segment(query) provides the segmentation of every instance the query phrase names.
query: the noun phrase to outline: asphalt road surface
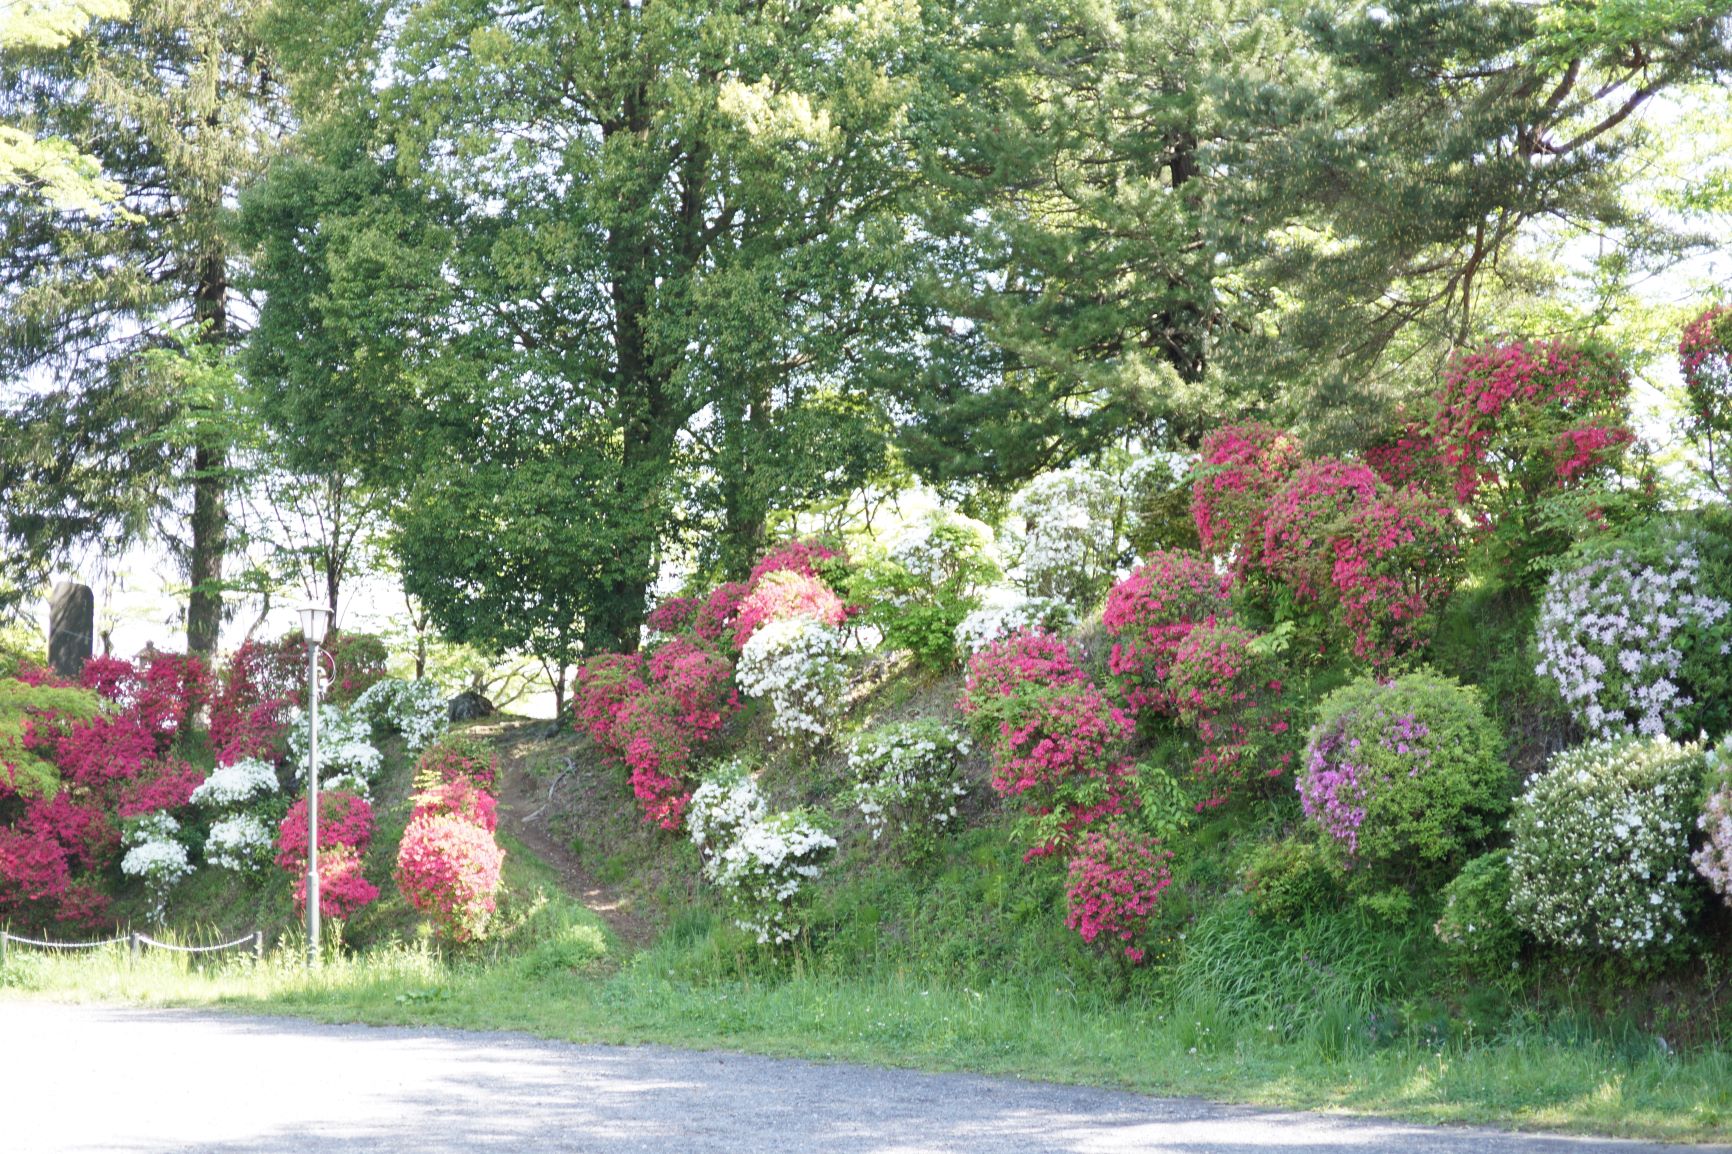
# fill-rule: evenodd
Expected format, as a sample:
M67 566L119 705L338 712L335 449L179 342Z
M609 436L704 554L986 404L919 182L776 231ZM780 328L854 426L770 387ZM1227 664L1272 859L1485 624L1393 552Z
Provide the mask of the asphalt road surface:
M1675 1148L1627 1142L1506 1134L1228 1107L1195 1101L965 1075L939 1075L649 1047L578 1046L501 1034L348 1026L192 1012L0 1001L0 1153L61 1154L186 1151L204 1154L521 1154L525 1152L689 1152L821 1151L825 1154L913 1154L917 1152L1120 1154L1339 1154L1392 1150L1446 1154L1631 1154Z

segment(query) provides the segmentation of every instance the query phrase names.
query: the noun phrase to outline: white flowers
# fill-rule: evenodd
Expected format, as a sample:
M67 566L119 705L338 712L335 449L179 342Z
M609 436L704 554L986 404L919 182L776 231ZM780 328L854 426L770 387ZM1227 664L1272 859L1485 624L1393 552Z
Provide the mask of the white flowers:
M691 839L705 853L704 876L727 894L735 910L735 922L765 944L780 944L792 940L800 927L797 900L805 885L821 876L821 863L836 847L836 841L803 809L766 814L766 807L746 766L729 762L706 779L694 793L686 818Z
M780 735L822 737L844 685L841 632L806 616L769 621L757 629L744 645L736 671L737 684L749 695L769 697L774 711L771 728Z
M1693 649L1720 645L1715 639L1732 620L1732 603L1712 595L1696 541L1688 536L1661 539L1661 548L1620 548L1553 573L1541 604L1536 639L1540 657L1536 674L1553 682L1579 723L1596 736L1683 734L1689 730L1691 700L1684 675Z
M205 845L204 856L209 865L239 871L253 870L269 862L274 840L272 832L266 821L256 814L236 814L218 820L211 825Z
M124 836L128 849L121 862L121 870L125 874L143 879L151 897L153 918L159 920L163 917L169 891L193 870L186 847L177 837L180 825L170 814L159 812L142 817L131 823Z
M1121 498L1112 477L1099 470L1080 462L1064 470L1040 475L1014 496L1010 508L1022 520L1021 549L1016 565L1025 589L1034 594L1053 597L1074 604L1089 604L1103 589L1117 562L1116 512Z
M217 767L192 794L190 800L194 804L212 808L239 805L276 792L278 783L275 769L269 764L255 758L245 758L230 765Z
M1567 947L1634 954L1672 943L1686 925L1690 895L1688 825L1694 815L1701 758L1700 745L1679 745L1662 737L1633 737L1593 744L1558 755L1546 772L1532 778L1511 822L1510 910L1517 923L1542 940Z
M367 787L382 766L382 754L371 744L371 724L360 711L345 711L326 703L319 708L319 774L321 786L335 786L338 782L366 796ZM291 714L288 731L289 756L297 780L304 779L308 760L309 730L305 709L297 709Z
M377 682L361 693L350 706L350 713L383 725L400 733L410 755L417 754L441 735L448 726L448 706L444 693L430 680L409 680L386 678Z
M1065 632L1074 625L1074 615L1065 603L1054 598L1032 596L1013 588L1000 586L987 590L982 596L980 606L965 616L955 629L956 647L966 655L972 655L993 642L1025 629L1041 628L1051 632Z
M948 829L957 816L956 802L967 793L959 778L960 762L970 748L967 738L933 720L887 725L859 736L851 745L847 764L858 780L851 794L876 841L894 824L916 855L933 849L936 833Z

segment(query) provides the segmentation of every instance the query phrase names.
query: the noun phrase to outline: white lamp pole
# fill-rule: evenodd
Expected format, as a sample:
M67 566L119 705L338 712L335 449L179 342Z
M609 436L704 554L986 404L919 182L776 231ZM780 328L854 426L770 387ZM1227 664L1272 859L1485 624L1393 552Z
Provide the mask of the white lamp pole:
M308 867L306 886L307 964L310 969L318 964L320 947L320 902L318 860L318 739L319 693L318 657L332 613L327 606L309 603L298 610L308 649L309 677L308 681L309 761L307 769Z

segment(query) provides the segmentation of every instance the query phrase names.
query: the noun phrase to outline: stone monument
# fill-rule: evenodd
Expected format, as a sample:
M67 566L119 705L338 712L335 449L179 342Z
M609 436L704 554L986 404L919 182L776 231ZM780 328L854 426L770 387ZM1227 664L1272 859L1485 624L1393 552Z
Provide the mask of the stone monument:
M63 582L55 585L50 598L49 660L54 673L66 680L77 680L85 663L92 656L94 635L94 593L88 586L71 582Z

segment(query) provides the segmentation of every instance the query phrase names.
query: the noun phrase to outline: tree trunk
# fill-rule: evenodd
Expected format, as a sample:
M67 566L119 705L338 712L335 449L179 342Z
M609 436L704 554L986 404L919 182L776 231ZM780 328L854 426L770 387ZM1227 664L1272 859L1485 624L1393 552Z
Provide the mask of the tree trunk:
M225 445L202 443L195 447L192 478L193 498L188 565L190 586L187 620L187 651L207 658L217 651L223 610L222 594L223 564L228 544L228 513L225 499L227 456ZM227 313L228 270L221 250L213 249L202 257L195 299L195 316L200 325L199 342L221 347L227 340Z

